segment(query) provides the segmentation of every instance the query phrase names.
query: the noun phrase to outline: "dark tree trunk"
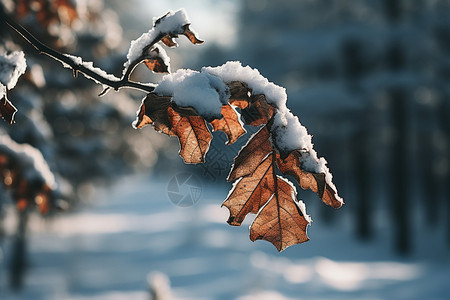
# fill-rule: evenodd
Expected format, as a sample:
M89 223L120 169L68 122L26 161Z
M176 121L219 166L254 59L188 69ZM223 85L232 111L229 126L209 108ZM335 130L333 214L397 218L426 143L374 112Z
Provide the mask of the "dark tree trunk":
M26 268L27 264L26 259L26 230L28 218L28 214L26 210L19 213L19 221L17 231L12 246L12 255L10 259L10 266L9 271L10 281L10 285L12 289L17 290L21 289L23 285L23 281Z
M369 240L373 235L373 227L372 229L373 218L372 213L374 209L371 204L370 177L371 172L369 152L368 151L368 143L367 130L361 129L354 137L352 142L353 150L353 155L355 163L353 164L354 172L356 194L355 205L357 209L356 220L356 231L357 237L363 240Z
M407 131L407 96L404 90L400 88L396 89L394 88L390 90L390 95L392 107L392 113L391 117L394 136L391 149L390 177L392 190L391 194L394 237L394 244L397 251L402 254L407 254L411 249L410 219L411 209L411 204L409 200L409 186L408 182L409 178L408 161L408 155L409 151L408 146Z

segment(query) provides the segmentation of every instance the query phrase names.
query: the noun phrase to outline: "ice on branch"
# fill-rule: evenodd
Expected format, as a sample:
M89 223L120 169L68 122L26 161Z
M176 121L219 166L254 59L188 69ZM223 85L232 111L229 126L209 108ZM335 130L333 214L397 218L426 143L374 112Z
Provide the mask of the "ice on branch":
M20 76L25 73L27 67L24 53L21 51L16 51L9 54L0 55L0 85L4 86L9 90L14 88ZM0 99L3 98L3 95L0 95Z
M185 32L185 26L190 24L190 21L184 9L181 9L175 12L171 10L166 14L158 18L154 19L154 27L147 32L142 34L138 39L132 41L127 55L127 60L124 65L124 72L126 72L132 63L141 58L147 48L166 35L176 36Z
M184 69L180 69L176 72L164 76L162 80L155 89L154 92L162 96L171 96L173 102L182 107L191 107L195 109L199 115L207 119L214 118L221 118L221 111L222 105L226 104L229 98L229 89L221 79L216 76L207 73Z

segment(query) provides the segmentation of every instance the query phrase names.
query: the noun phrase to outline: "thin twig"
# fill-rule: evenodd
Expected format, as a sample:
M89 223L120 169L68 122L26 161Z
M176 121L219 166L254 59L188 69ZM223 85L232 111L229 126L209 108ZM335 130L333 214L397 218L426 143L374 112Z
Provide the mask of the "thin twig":
M105 73L101 74L92 69L85 66L86 62L80 64L76 62L69 56L61 53L49 47L41 42L36 38L22 26L10 18L4 11L0 9L0 20L5 23L14 30L41 54L44 54L72 68L75 75L79 72L83 74L88 78L107 86L117 91L121 88L127 87L128 88L132 88L148 92L152 92L155 87L154 85L136 82L129 80L129 76L134 68L140 61L133 62L133 68L128 68L124 76L120 79L116 77ZM159 41L155 40L153 44ZM109 78L105 77L107 74Z

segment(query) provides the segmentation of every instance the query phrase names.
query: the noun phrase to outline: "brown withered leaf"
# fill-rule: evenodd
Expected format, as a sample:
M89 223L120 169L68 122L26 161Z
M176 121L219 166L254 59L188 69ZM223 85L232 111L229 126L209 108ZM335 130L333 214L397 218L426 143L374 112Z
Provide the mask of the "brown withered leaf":
M195 34L194 32L190 30L190 24L187 24L183 26L183 28L184 32L182 34L186 36L190 41L191 43L196 44L201 44L205 41L199 39Z
M240 226L247 214L252 213L256 214L259 210L270 198L273 195L275 186L274 181L275 176L273 168L272 155L269 155L257 168L252 174L244 177L235 183L232 190L227 198L222 205L228 208L231 213L227 222L231 225L236 226Z
M342 203L336 199L336 192L326 183L325 178L325 174L321 173L313 173L303 170L300 159L301 155L300 151L293 151L284 159L277 153L277 165L279 169L283 174L293 176L296 180L302 189L309 189L316 193L322 200L326 204L334 208L338 208L342 206Z
M7 99L6 95L6 93L2 99L0 99L0 117L1 117L7 122L10 124L14 123L14 116L17 111L16 107Z
M280 252L290 246L308 241L306 230L308 222L296 203L296 196L293 186L280 177L277 176L275 192L273 196L265 206L263 206L250 227L250 240L255 241L260 239L268 241L274 245Z
M179 154L187 164L195 164L204 162L206 154L209 148L212 137L204 119L199 116L183 116L177 112L171 107L169 106L167 110L170 124L171 132L179 138L180 148Z
M154 46L143 51L145 52L143 63L147 66L147 68L153 72L158 73L169 73L169 64L164 61L163 57L165 53L164 49L158 45L154 45Z
M247 84L243 82L237 81L233 81L227 84L227 85L229 89L230 93L229 103L241 109L245 109L249 104L250 98L250 91Z
M273 150L272 146L270 142L270 133L266 126L264 126L255 134L251 137L247 143L241 150L238 155L234 160L233 167L227 179L228 181L232 181L238 178L249 175L253 173L268 154Z
M154 58L144 59L144 63L147 67L147 68L156 73L167 73L169 72L168 67L164 62L162 58L158 57Z
M270 123L268 122L273 116L275 112L275 108L269 104L268 104L264 95L252 95L250 99L249 105L244 109L242 109L242 116L244 117L245 123L253 126L257 126Z
M177 45L178 44L174 41L172 36L168 34L164 36L161 40L161 42L162 42L168 47L173 48L171 47L176 47Z
M168 109L170 105L171 97L160 96L155 93L149 93L143 100L139 110L137 118L133 125L136 128L142 128L148 124L152 124L157 131L170 135L171 124L170 124L168 116Z
M214 131L222 131L226 134L228 138L227 145L229 145L237 141L240 137L246 133L246 131L243 127L243 124L240 122L238 113L236 112L234 108L229 105L225 105L221 107L222 119L215 119L210 123L213 127Z

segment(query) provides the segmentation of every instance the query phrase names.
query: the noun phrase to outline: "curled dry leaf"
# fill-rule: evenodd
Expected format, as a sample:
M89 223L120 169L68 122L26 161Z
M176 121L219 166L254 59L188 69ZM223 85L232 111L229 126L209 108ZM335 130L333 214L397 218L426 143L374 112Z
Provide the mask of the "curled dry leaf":
M170 130L171 126L169 120L167 111L171 103L171 97L160 96L154 93L149 93L143 100L138 112L137 119L133 124L134 127L139 129L151 123L157 131L170 135Z
M167 57L166 53L165 53L164 49L159 46L156 45L145 52L147 53L143 56L144 60L143 61L145 65L146 65L148 69L156 73L169 73L170 66L168 60L167 61L163 58Z
M6 94L6 90L5 93L2 99L0 99L0 116L6 121L10 124L14 123L14 116L17 111L16 107L7 99Z
M265 95L261 94L256 95L252 95L251 91L246 83L237 81L233 81L228 84L227 85L230 91L230 96L229 103L241 109L242 115L246 124L254 126L259 126L264 124L268 124L270 119L272 118L275 112L275 108L269 104L266 99Z
M258 214L250 227L250 239L254 241L260 239L270 241L280 252L289 246L307 241L306 228L309 223L297 205L295 188L286 180L277 176L275 169L279 155L275 150L270 142L270 132L265 125L249 141L241 150L235 160L233 168L227 180L237 180L223 205L229 209L230 215L227 222L231 225L240 226L248 213Z
M167 47L172 48L177 46L177 44L174 40L173 37L168 34L164 36L161 40L161 42L163 42Z
M199 39L194 32L190 30L189 24L187 24L183 26L183 31L184 29L183 35L184 35L188 38L191 43L196 44L201 44L205 41Z
M228 84L227 85L229 89L230 93L229 103L234 106L241 108L239 109L244 109L249 105L250 99L250 91L246 83L238 81L233 81Z
M275 174L274 173L271 154L263 160L252 174L246 176L235 182L232 190L227 198L222 205L228 208L231 213L227 222L231 225L240 226L247 214L250 213L256 214L259 210L273 195L275 186L274 181Z
M179 154L187 164L194 164L203 163L211 141L212 140L212 136L203 118L199 116L183 116L177 112L172 107L168 107L168 115L171 126L171 132L179 138L180 148Z
M309 239L306 232L306 229L309 223L296 203L296 195L294 187L283 178L277 177L275 192L273 196L257 215L250 228L250 239L253 241L260 239L268 241L274 245L279 252L290 246L308 241Z
M168 67L164 62L162 58L158 57L156 58L154 58L144 59L144 63L147 67L147 68L156 73L168 73L169 71Z
M246 124L254 126L259 126L264 124L268 124L275 112L274 107L268 104L264 95L252 95L249 104L246 108L242 110L242 114L244 118Z
M137 120L132 124L136 128L141 128L149 124L153 125L156 130L171 136L177 136L180 143L180 148L179 155L184 159L185 163L194 164L205 162L205 157L212 139L212 136L203 118L195 114L195 110L189 107L180 107L171 102L171 97L160 96L155 93L149 93L144 99L138 112Z
M264 126L255 134L251 137L247 143L241 150L238 155L235 159L232 169L227 179L228 181L232 181L238 178L252 174L258 167L264 159L273 149L269 139L270 138L270 134L266 126Z
M231 144L237 141L240 137L246 133L246 131L243 126L239 118L239 113L231 106L227 104L227 105L222 106L221 113L223 117L220 119L216 119L211 121L211 125L213 126L214 131L222 131L226 134L228 138L227 145Z
M336 192L326 183L325 179L325 175L322 173L312 173L307 171L302 168L302 165L300 160L301 154L299 151L293 151L283 160L278 153L277 158L277 165L279 169L283 174L288 175L294 177L302 189L309 189L316 193L321 198L323 202L330 206L334 208L338 208L342 206L342 203L336 199Z

